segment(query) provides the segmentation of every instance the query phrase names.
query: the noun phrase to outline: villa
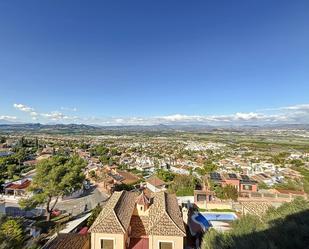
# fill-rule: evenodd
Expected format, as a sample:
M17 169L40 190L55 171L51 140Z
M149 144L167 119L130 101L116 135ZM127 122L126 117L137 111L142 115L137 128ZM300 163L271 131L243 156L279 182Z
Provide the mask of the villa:
M215 194L215 192L210 190L209 184L209 180L213 182L215 185L219 185L223 187L227 185L230 185L236 188L240 196L245 196L250 193L259 191L258 190L257 185L257 181L253 180L246 175L241 175L239 176L233 173L225 174L221 174L214 172L215 173L210 173L208 177L205 179L207 183L202 186L202 189L196 189L194 192L194 202L198 205L213 201L216 199Z
M6 196L21 197L23 197L27 195L26 189L29 187L31 183L31 179L27 178L24 178L13 182L10 182L3 184L4 190Z
M160 192L154 193L152 197L148 198L143 192L140 195L135 192L120 191L113 194L89 230L91 237L91 249L182 249L184 246L184 240L186 233L181 213L175 196L164 192Z
M216 184L218 184L222 186L231 185L235 187L240 194L242 193L253 192L257 192L257 181L253 180L246 175L241 175L239 176L233 173L225 174L214 173L210 173L210 179Z
M156 192L165 191L166 189L166 187L167 183L166 183L157 177L155 176L154 176L150 177L150 178L146 180L146 188L152 192Z

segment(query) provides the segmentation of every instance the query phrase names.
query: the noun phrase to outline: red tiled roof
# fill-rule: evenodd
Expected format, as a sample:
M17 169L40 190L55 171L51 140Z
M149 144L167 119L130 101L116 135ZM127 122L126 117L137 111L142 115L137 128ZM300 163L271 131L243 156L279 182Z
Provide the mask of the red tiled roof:
M85 235L88 233L88 227L83 227L79 232L78 234Z
M130 224L131 228L132 228L130 236L132 238L140 238L148 235L148 226L149 220L147 216L139 216L133 215L131 219Z
M131 238L130 241L129 249L148 249L149 247L149 239L147 238Z
M129 172L117 170L117 173L125 179L121 181L126 184L132 184L136 183L139 179L140 178L135 175Z
M48 245L47 245L46 249L90 249L89 235L84 235L69 233L67 234L60 234Z
M136 203L140 205L144 205L145 206L150 204L150 202L146 195L145 195L143 191L136 199Z
M146 182L156 187L161 186L166 184L166 183L157 177L155 176L153 176L146 181Z
M26 180L21 184L12 183L6 186L6 189L19 189L17 190L26 189L31 183L31 181L30 180Z
M182 218L180 209L175 195L171 195L164 192L158 192L153 194L148 216L137 216L133 215L137 193L133 192L121 191L123 192L114 192L89 230L92 233L104 233L123 234L127 232L131 224L132 231L130 237L134 238L134 237L151 235L166 236L177 236L184 237L186 236L186 232Z
M135 205L135 198L137 197L137 193L124 191L119 192L114 192L100 213L95 221L92 225L89 230L90 232L105 233L112 233L121 234L126 232L129 226L131 218Z

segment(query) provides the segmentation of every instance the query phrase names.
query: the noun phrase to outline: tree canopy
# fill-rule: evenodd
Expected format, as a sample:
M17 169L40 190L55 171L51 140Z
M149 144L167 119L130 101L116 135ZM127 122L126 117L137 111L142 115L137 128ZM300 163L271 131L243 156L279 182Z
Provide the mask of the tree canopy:
M0 248L5 249L17 248L21 248L24 241L24 236L25 236L21 223L18 219L6 218L2 218L0 222L1 223L0 228Z
M217 198L224 200L228 200L228 199L236 201L238 197L238 193L237 189L233 186L228 184L229 185L223 186L223 187L219 185L214 187L214 190Z
M177 196L192 196L194 193L195 188L197 184L197 180L194 176L190 175L181 175L179 174L174 177L173 181L170 185L169 187L169 191L173 193L176 193Z
M68 195L81 188L84 180L84 175L82 171L86 164L84 160L77 156L67 157L55 156L49 159L43 160L36 166L36 174L30 187L28 189L34 193L30 198L21 200L20 205L25 208L32 208L37 206L41 204L46 204L47 220L49 220L51 214L57 203L59 198L65 195Z
M160 179L166 182L174 181L172 180L175 178L175 174L169 171L163 169L160 169L156 170L156 176Z

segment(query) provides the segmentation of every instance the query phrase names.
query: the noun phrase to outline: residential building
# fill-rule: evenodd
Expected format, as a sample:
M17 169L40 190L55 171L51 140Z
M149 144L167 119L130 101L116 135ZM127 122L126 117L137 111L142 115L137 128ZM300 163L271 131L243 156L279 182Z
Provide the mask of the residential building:
M91 249L180 249L184 248L184 240L186 233L180 209L175 195L168 194L162 191L155 193L149 198L143 193L139 194L135 192L120 191L122 192L114 192L105 206L89 230L91 234Z
M3 184L4 188L5 195L10 196L18 197L22 197L27 195L26 191L28 187L29 187L31 183L31 179L28 178L24 178L17 181L11 182L10 182Z
M205 178L205 183L202 187L202 189L198 189L194 191L194 199L195 203L208 202L210 202L216 199L215 196L215 192L210 190L210 186L209 181L213 182L216 185L224 186L229 185L231 185L235 187L240 195L244 195L247 193L256 192L258 191L257 186L257 182L253 180L246 175L241 175L239 176L234 173L222 174L216 173L218 172L214 172L209 174L209 176Z
M166 190L166 183L157 177L155 176L154 176L150 177L150 178L146 180L146 188L150 190L152 192L158 192Z
M244 192L257 192L257 182L253 180L249 177L246 175L236 175L235 173L221 174L214 172L215 173L210 173L210 180L212 181L216 184L218 184L222 186L231 185L235 187L239 193Z

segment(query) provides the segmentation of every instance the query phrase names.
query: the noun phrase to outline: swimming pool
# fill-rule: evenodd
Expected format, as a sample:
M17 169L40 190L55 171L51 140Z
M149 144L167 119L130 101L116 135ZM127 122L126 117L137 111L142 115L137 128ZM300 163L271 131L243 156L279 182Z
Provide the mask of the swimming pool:
M205 218L206 217L200 214L198 214L198 215L194 217L195 221L199 222L200 223L204 226L205 229L209 229L207 228L211 227L211 225L207 219Z
M206 230L213 226L212 222L214 222L214 223L218 221L229 222L234 220L238 218L237 217L234 213L216 213L206 212L204 213L198 213L193 215L192 217L193 221L202 225L203 229Z
M203 216L204 217L209 221L232 221L236 219L238 217L233 213L200 213L199 215Z

